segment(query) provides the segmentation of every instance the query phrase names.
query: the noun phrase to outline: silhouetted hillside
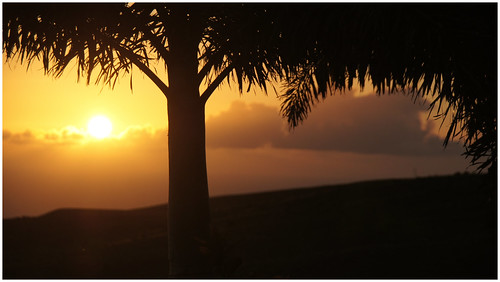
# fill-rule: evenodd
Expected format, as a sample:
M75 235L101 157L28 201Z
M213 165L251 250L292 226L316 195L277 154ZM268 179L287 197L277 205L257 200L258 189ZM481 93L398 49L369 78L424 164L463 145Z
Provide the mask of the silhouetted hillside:
M217 234L213 249L218 259L219 275L240 278L268 278L272 277L295 278L497 278L497 224L496 183L488 185L484 176L456 175L447 177L422 178L410 180L390 180L246 195L212 198L212 215ZM104 210L60 209L39 217L6 219L3 224L3 278L166 278L168 273L166 205L124 211Z

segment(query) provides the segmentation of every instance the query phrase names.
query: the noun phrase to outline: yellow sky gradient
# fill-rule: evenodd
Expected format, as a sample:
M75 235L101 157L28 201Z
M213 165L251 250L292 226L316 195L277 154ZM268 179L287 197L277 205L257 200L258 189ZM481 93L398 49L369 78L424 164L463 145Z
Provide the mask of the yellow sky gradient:
M68 69L59 80L45 76L40 63L35 63L27 72L25 66L13 62L3 65L2 83L3 121L3 217L38 215L62 207L103 208L126 209L165 203L168 197L167 118L165 96L135 68L131 93L127 74L121 79L113 91L106 86L86 85L84 80L76 83L76 70ZM460 157L461 147L453 143L446 151L441 147L442 140L437 137L438 127L435 122L428 122L423 119L426 107L400 95L376 97L371 89L366 89L361 96L357 88L344 95L336 95L315 106L312 113L303 125L290 132L279 114L279 101L273 91L267 97L257 90L240 96L236 87L230 88L225 84L213 94L207 105L207 162L211 196L237 194L384 178L410 177L453 173L467 169L467 161ZM112 137L99 140L89 137L86 131L88 120L96 115L106 115L113 123Z

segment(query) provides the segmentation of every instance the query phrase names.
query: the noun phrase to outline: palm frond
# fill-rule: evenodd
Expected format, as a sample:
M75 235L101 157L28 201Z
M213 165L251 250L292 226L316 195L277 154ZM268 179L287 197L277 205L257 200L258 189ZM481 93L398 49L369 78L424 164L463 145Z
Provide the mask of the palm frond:
M287 8L290 18L299 19L297 23L286 21L288 28L284 29L285 44L297 47L281 53L287 74L286 88L281 112L294 128L306 117L311 105L320 98L324 98L329 85L334 89L352 88L355 77L362 88L368 78L379 94L398 91L409 91L415 97L432 96L434 101L430 104L430 111L437 111L439 118L451 117L451 123L444 141L445 147L451 140L462 138L468 156L472 156L473 163L481 161L483 156L488 155L487 164L496 163L496 103L497 99L496 60L490 59L496 55L496 8L492 5L465 4L461 5L429 4L369 5L303 5L291 5ZM300 73L313 68L312 77L299 83L296 79L305 78ZM311 83L318 86L317 91L310 87L298 87L302 83Z
M110 45L105 39L110 38L137 55L138 60L147 66L149 59L146 43L141 32L134 26L143 26L131 20L132 15L129 7L121 4L101 4L94 6L83 4L14 4L6 3L4 7L4 36L3 45L7 58L16 57L22 62L28 61L28 66L32 61L41 59L45 72L56 77L60 76L71 62L76 62L78 77L86 77L86 83L90 83L92 74L97 71L95 82L107 84L113 87L118 77L123 73L129 73L132 67L132 61L120 55L116 48Z

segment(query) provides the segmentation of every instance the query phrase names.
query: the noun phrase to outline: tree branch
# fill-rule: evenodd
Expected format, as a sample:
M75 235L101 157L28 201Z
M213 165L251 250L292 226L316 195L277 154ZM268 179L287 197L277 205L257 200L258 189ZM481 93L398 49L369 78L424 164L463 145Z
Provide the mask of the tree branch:
M169 96L169 88L150 68L138 59L139 56L130 50L124 47L119 43L118 43L104 35L102 38L105 41L112 47L125 57L127 58L134 64L145 74L155 83L166 97L168 100Z
M169 92L169 88L152 70L137 58L137 54L136 54L120 45L114 48L119 52L123 54L130 60L157 85L167 98L168 100Z
M209 71L213 64L209 62L207 62L202 68L197 75L197 84L200 84L205 76Z
M232 64L231 64L225 68L210 85L206 88L204 92L202 93L201 98L204 103L209 99L211 95L220 84L229 74L234 68Z

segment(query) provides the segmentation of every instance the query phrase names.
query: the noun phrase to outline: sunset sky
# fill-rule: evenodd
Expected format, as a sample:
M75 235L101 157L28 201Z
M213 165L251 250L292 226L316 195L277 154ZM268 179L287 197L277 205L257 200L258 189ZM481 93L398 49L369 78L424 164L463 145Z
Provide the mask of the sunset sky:
M62 207L128 209L166 203L168 195L167 123L166 99L156 87L135 68L133 74L133 92L131 92L129 75L125 75L112 91L106 86L86 85L84 80L77 82L76 69L69 69L60 79L44 76L41 64L34 64L30 70L14 62L6 63L4 57L3 72L3 217L36 216ZM409 96L397 95L376 96L369 87L360 93L359 89L331 97L316 106L305 123L293 131L289 131L286 122L279 115L279 101L273 91L267 96L258 90L240 95L235 85L232 89L225 84L216 91L207 104L207 160L210 192L211 196L237 194L388 178L401 178L447 174L466 171L469 162L461 156L463 149L459 144L451 144L445 151L442 146L442 137L446 132L446 125L439 131L439 122L427 121L426 106L421 101L414 104ZM113 128L110 138L96 139L87 132L87 124L91 118L98 115L106 116L111 121Z

